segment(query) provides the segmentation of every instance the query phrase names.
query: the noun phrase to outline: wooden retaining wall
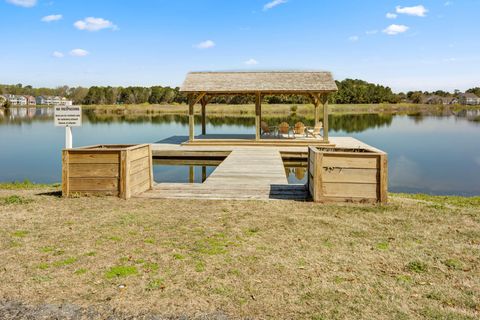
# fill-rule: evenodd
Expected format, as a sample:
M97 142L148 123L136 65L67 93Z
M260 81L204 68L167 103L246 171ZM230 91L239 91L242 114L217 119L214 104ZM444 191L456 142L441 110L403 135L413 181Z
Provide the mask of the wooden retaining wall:
M355 202L378 202L387 203L388 179L388 171L387 154L380 152L360 152L324 151L315 147L309 147L308 174L308 189L314 202L340 201Z
M62 194L67 197L74 193L87 194L114 195L125 199L151 189L153 185L153 177L152 154L150 145L145 144L143 145L99 145L81 148L63 150L62 155Z

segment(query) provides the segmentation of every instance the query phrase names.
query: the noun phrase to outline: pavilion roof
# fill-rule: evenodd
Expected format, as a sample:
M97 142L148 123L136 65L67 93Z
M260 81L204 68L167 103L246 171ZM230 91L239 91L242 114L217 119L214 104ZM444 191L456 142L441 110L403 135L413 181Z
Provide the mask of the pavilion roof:
M259 93L294 94L317 93L333 92L338 90L335 82L330 72L306 71L277 71L273 72L192 72L188 74L180 90L186 93L200 93L198 92L221 94L243 94L261 92Z

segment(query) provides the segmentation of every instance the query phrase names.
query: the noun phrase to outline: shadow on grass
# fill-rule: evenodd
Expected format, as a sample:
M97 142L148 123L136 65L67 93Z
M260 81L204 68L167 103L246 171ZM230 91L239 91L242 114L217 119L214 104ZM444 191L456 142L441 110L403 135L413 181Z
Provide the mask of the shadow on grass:
M62 197L62 191L51 191L47 192L42 192L35 195L42 196L50 196L60 198Z

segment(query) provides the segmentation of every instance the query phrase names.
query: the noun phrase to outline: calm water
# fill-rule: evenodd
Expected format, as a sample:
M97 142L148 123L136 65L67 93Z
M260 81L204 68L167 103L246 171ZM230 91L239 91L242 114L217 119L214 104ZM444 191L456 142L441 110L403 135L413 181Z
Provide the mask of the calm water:
M441 116L403 115L379 115L375 114L330 116L331 136L352 136L389 153L389 189L394 192L420 192L438 194L480 195L480 111L464 111L456 114L449 114ZM64 129L53 127L52 110L47 108L30 109L19 108L6 112L0 110L0 181L15 181L27 179L41 184L61 181L61 150L64 143ZM83 118L83 127L74 129L74 146L117 143L123 144L156 142L174 135L186 135L188 131L188 118L184 116L147 115L143 116L96 115L92 113L86 113ZM207 133L235 133L254 134L254 118L222 118L209 118ZM190 175L188 168L168 167L155 167L156 176L177 178L181 176L188 183ZM292 124L300 119L311 126L313 119L289 118L287 119L264 119L274 125L287 120ZM289 178L302 180L302 172L289 171ZM195 182L202 181L202 171L200 167L195 169ZM207 176L215 168L208 167ZM196 127L196 132L200 132L200 127Z

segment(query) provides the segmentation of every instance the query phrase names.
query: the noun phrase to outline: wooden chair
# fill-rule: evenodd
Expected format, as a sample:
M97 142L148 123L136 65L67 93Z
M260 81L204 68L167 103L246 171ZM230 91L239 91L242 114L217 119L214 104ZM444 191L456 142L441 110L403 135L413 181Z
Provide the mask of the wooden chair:
M310 135L315 138L320 136L320 133L323 127L323 123L322 122L318 122L313 128L311 127L307 128L305 132L306 132L307 136Z
M290 127L288 123L284 122L283 122L279 124L278 129L279 134L284 135L286 134L288 138L289 136L290 138Z
M262 134L267 135L276 135L276 127L272 126L269 126L268 123L267 123L263 121L262 120L260 125Z
M294 127L294 134L300 135L304 135L305 133L305 125L301 122L297 122Z

